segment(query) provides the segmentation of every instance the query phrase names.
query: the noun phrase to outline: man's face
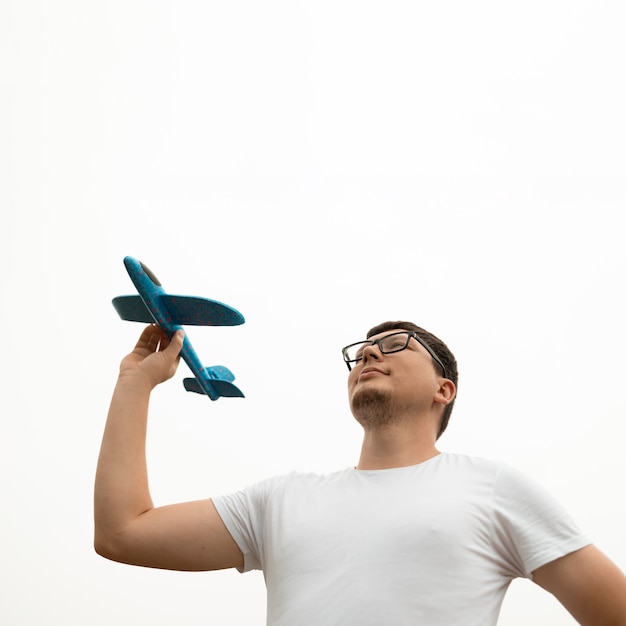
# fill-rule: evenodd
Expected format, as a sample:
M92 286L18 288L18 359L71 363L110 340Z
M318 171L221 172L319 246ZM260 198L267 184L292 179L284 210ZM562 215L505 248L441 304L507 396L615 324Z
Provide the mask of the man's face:
M416 413L432 405L433 397L439 386L439 372L427 350L412 337L405 350L384 355L376 344L366 347L362 353L362 359L353 365L348 378L348 390L351 409L355 417L363 426L389 424L404 413ZM372 340L398 332L398 328L383 332L370 338Z

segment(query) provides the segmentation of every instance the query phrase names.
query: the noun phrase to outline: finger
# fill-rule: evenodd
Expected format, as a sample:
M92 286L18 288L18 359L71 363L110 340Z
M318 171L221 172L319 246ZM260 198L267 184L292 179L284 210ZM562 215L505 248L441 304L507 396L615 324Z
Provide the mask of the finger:
M161 338L161 330L156 324L151 324L144 329L136 344L136 349L147 350L154 353L158 348Z

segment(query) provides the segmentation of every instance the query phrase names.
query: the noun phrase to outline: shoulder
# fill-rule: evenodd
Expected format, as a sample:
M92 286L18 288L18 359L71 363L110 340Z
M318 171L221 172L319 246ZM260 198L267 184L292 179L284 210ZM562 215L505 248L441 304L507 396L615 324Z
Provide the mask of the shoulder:
M476 456L444 452L438 458L438 462L435 468L437 472L446 473L471 480L480 480L495 483L501 475L506 475L510 473L515 473L514 469L503 462Z
M491 479L495 484L502 485L506 484L507 488L519 484L520 486L527 485L538 485L537 481L518 469L504 461L475 456L447 452L440 455L441 460L440 465L442 471L447 471L477 477L482 477L486 479Z
M350 476L351 470L347 469L327 474L294 471L278 475L257 481L246 486L235 494L240 498L267 499L273 496L282 496L285 492L292 491L302 493L331 484L345 481ZM224 498L230 496L220 496Z
M442 457L442 471L447 471L465 478L456 478L460 481L477 482L492 491L495 504L508 501L514 501L519 505L541 502L544 506L555 501L554 497L540 481L504 461L460 454L444 453Z
M497 511L515 511L521 513L543 515L548 513L550 517L561 516L565 513L557 499L540 481L506 462L479 457L455 454L443 454L439 470L446 479L469 493L480 494L483 502Z

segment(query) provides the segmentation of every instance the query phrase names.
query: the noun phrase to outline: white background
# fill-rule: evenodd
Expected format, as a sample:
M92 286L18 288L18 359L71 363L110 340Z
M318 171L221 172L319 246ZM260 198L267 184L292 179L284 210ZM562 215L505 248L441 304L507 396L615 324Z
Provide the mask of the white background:
M186 365L153 395L149 441L150 478L156 504L216 495L290 469L333 471L357 462L361 434L348 411L340 349L384 319L410 319L445 339L460 363L459 398L440 449L506 460L547 485L601 548L626 569L624 478L626 306L624 302L626 167L625 10L619 1L439 2L345 0L212 2L4 0L0 8L1 383L0 482L1 623L9 625L209 624L261 626L265 621L262 574L159 572L109 563L92 552L92 486L101 433L119 361L134 343L142 326L120 321L109 300L134 291L121 260L135 255L153 269L169 292L212 297L237 307L248 319L243 327L187 329L204 364L229 365L248 398L211 401L181 389ZM575 623L553 598L528 581L513 582L499 624L564 626Z

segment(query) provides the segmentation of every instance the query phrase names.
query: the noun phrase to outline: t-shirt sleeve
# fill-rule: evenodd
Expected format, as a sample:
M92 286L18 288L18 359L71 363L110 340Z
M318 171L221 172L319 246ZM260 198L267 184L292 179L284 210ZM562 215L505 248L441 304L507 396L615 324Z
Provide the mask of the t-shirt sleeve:
M234 493L213 498L213 502L223 522L244 555L244 564L242 568L238 568L242 573L263 568L263 541L265 510L267 501L267 496L274 481L270 479L253 485Z
M532 578L532 572L544 565L590 544L589 539L583 534L567 511L546 489L520 472L504 465L500 470L494 486L494 543L511 568L510 575Z

